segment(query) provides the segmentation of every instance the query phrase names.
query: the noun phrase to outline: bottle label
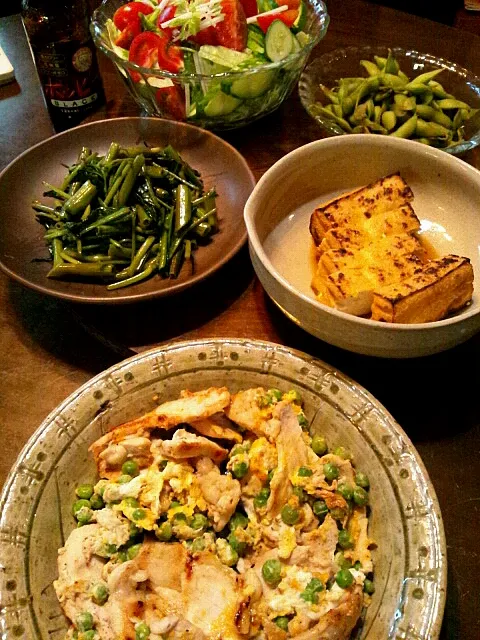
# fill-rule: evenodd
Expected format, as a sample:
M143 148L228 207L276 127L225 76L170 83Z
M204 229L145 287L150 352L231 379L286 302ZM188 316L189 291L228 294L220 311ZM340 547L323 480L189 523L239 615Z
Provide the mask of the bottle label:
M88 105L95 102L98 98L98 94L94 93L86 98L74 100L66 101L68 100L59 101L61 100L52 99L50 103L54 106L68 109L73 109Z

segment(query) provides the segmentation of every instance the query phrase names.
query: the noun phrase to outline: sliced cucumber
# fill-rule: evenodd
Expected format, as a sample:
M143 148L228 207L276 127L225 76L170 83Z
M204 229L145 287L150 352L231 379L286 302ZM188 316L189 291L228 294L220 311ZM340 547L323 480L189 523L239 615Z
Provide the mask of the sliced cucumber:
M300 44L300 43L295 35L293 35L293 44L292 53L296 53L302 49L302 47Z
M280 20L276 19L271 24L266 32L265 41L265 48L267 56L271 61L276 62L284 59L293 52L294 44L293 39L294 37L289 28Z
M272 85L275 74L275 72L270 70L258 72L234 81L231 86L230 91L232 95L242 99L249 99L256 98L264 94Z
M204 109L205 116L216 117L229 114L233 111L240 105L242 101L234 96L228 95L219 90L212 99L207 104Z
M297 40L302 48L306 46L310 41L311 40L310 36L303 31L299 31L295 36Z

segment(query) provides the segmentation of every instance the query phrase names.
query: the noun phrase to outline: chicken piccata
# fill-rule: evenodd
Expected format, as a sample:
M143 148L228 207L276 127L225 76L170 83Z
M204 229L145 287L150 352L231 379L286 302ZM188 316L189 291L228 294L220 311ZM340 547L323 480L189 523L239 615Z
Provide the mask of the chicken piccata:
M347 640L358 625L374 591L371 550L375 543L368 537L369 481L366 474L354 469L350 453L340 446L330 451L323 436L311 431L298 392L256 388L231 393L225 388L212 388L196 392L183 391L180 398L166 402L150 413L115 428L90 446L100 477L95 484L79 484L72 510L77 525L59 551L55 591L69 623L67 640L285 640Z

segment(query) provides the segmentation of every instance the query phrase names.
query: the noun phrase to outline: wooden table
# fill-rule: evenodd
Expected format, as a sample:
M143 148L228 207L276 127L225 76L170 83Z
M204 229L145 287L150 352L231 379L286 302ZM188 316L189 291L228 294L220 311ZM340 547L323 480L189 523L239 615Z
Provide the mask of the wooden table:
M0 276L0 426L3 454L0 458L0 484L28 438L51 410L87 379L122 358L152 346L176 340L221 336L264 339L298 348L329 363L361 383L382 402L404 428L420 452L438 494L445 525L449 558L448 595L441 639L478 640L480 632L479 582L480 560L477 537L480 523L480 405L478 393L480 380L480 335L451 351L419 360L397 361L375 359L348 353L314 339L292 324L268 300L252 269L245 249L233 261L195 290L165 300L124 308L88 308L46 298ZM328 0L331 25L325 39L317 46L314 55L346 45L377 44L409 47L448 58L480 74L480 37L360 0ZM15 67L17 83L0 88L0 169L29 146L53 134L18 15L0 20L0 42ZM303 111L295 92L276 113L245 129L224 135L246 158L257 178L278 159L293 149L320 136L318 128ZM100 60L108 102L93 118L139 114L107 59ZM474 151L464 159L480 169L480 154ZM138 331L138 316L142 317L142 331Z

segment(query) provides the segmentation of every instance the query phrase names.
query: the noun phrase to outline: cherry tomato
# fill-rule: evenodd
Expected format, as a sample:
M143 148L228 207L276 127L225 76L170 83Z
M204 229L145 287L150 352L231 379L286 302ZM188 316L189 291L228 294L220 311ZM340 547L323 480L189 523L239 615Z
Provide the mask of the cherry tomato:
M253 16L257 15L259 13L257 5L257 0L240 0L247 18Z
M160 68L173 73L177 73L183 66L183 56L181 48L171 43L167 37L160 37L161 41L158 50L158 63Z
M135 36L130 46L129 53L129 61L143 67L150 68L158 61L159 49L164 46L163 39L158 35L150 31L146 31ZM130 73L134 82L137 82L141 80L141 76L138 72L131 71Z
M116 45L128 50L135 36L141 32L141 25L139 20L138 23L134 23L134 22L123 29L118 37L115 41Z
M118 8L114 14L113 21L116 27L121 31L122 31L133 22L138 22L140 25L140 19L139 14L143 14L147 15L153 12L153 7L142 2L137 2L130 2Z
M200 31L195 35L188 39L200 45L214 45L214 46L218 44L216 32L216 28L211 26Z
M295 21L298 15L298 9L290 9L283 12L275 14L265 15L266 16L259 15L257 18L257 24L265 34L271 24L275 20L279 20L283 22L287 27L291 28Z
M178 120L184 120L186 116L185 103L182 89L175 85L169 87L159 88L156 93L156 100L162 112L162 115Z
M247 36L247 26L245 12L242 5L239 0L222 0L221 5L224 16L224 20L216 25L215 29L218 44L236 50L241 51L246 48Z

